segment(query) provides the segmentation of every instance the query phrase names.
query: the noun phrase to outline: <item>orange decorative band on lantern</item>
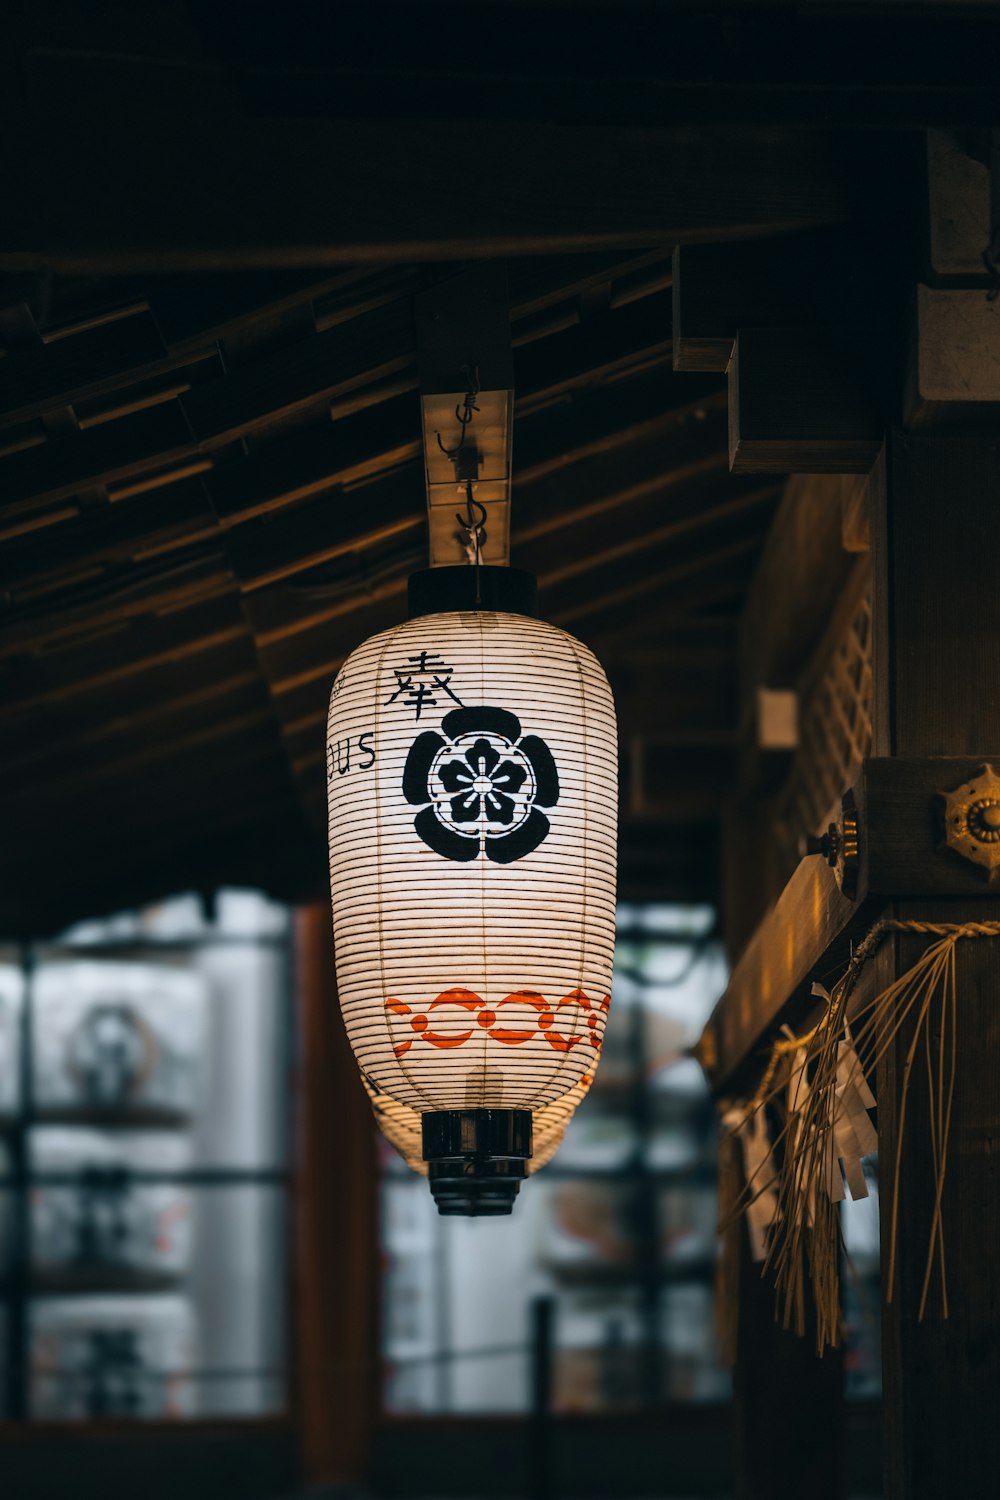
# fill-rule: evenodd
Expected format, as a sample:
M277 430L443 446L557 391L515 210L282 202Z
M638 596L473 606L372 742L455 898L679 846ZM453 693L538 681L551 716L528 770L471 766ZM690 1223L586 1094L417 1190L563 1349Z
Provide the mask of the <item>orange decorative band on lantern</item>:
M480 996L463 987L457 986L440 993L427 1007L427 1013L414 1013L410 1006L392 997L384 1003L388 1017L402 1021L407 1017L409 1026L416 1035L396 1044L393 1049L396 1057L402 1057L418 1039L440 1049L451 1049L463 1046L475 1035L478 1026L493 1041L508 1046L523 1045L540 1035L555 1051L568 1052L581 1043L588 1043L596 1050L600 1050L601 1040L598 1031L602 1013L607 1014L611 998L606 995L595 1006L582 990L576 988L553 1005L537 992L526 990L512 992L491 1009ZM434 1028L432 1012L451 1007L464 1011L476 1022L455 1033L446 1033ZM504 1007L516 1005L533 1009L537 1016L534 1025L524 1030L499 1025L498 1014ZM556 1027L557 1013L566 1008L587 1010L586 1031L575 1035L567 1035Z

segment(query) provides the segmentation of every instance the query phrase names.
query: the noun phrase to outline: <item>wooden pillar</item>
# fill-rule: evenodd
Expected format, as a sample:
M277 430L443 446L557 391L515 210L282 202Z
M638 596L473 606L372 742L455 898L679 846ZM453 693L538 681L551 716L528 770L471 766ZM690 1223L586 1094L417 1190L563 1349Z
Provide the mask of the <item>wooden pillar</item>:
M943 1217L950 1317L941 1316L940 1283L935 1272L926 1317L917 1319L931 1224L933 1193L926 1076L921 1066L909 1091L900 1164L895 1294L884 1310L885 1500L937 1500L998 1494L1000 1472L1000 940L965 941L958 945L958 1057ZM896 436L890 446L887 506L875 526L877 679L883 699L876 730L876 754L916 756L971 755L995 761L1000 751L1000 590L996 581L1000 548L1000 433L935 431ZM889 1222L905 1054L911 1035L906 1027L880 1068L878 1083L881 1193L883 1216L883 1287L887 1283ZM955 922L1000 917L999 892L983 881L983 899L954 898L896 903L897 916ZM910 965L927 941L906 936L881 951L879 979L884 983Z
M731 957L738 958L758 924L781 892L790 873L787 838L776 826L776 793L788 777L793 751L774 748L773 737L762 733L761 698L781 698L804 679L850 577L854 559L841 548L840 479L814 476L794 478L788 485L751 588L740 630L741 695L744 703L738 801L728 809L723 823L725 933ZM839 1500L843 1493L843 1360L839 1349L817 1355L812 1307L807 1288L806 1331L802 1339L776 1323L774 1283L750 1259L745 1226L741 1226L738 1319L735 1354L733 1419L735 1491L738 1500Z
M343 1026L337 998L329 908L325 903L301 909L296 917L296 973L300 1022L298 1167L296 1205L297 1404L304 1478L312 1484L360 1482L366 1478L379 1400L379 1337L380 1259L378 1237L376 1136L371 1112Z
M843 1493L843 1367L841 1351L828 1349L821 1359L816 1353L814 1309L807 1294L805 1337L784 1329L775 1319L775 1292L772 1277L762 1277L760 1264L751 1263L746 1225L742 1223L736 1362L734 1368L734 1500L839 1500Z

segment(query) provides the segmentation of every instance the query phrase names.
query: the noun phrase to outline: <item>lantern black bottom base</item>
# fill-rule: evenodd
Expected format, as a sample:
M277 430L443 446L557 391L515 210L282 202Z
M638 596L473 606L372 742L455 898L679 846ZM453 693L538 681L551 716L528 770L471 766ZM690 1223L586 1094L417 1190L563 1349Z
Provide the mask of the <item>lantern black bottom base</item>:
M497 1216L510 1214L531 1154L531 1111L521 1110L478 1109L428 1112L422 1118L424 1160L428 1161L428 1180L439 1213L448 1216Z
M511 1214L514 1202L525 1174L524 1163L499 1160L482 1160L456 1158L429 1163L429 1185L439 1213L445 1216L498 1216Z

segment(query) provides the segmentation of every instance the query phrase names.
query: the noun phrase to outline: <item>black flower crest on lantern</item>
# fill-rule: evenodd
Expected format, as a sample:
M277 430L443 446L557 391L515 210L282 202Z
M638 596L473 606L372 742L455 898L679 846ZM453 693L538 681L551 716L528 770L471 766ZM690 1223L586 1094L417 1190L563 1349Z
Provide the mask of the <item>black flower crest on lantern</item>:
M494 863L508 864L534 851L546 837L551 826L542 808L555 806L559 797L559 779L553 756L544 741L535 735L523 736L517 716L497 707L481 706L455 709L442 719L441 732L425 731L413 741L404 768L402 789L408 803L422 808L415 818L415 831L430 849L451 860L468 862L484 853Z

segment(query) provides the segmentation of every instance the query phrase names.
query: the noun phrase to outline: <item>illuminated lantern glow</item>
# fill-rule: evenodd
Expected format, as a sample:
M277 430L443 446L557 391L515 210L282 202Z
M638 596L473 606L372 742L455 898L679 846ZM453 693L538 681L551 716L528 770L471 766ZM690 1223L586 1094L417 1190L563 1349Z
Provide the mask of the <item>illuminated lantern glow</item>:
M378 1097L420 1114L423 1155L441 1212L508 1213L532 1155L531 1116L574 1096L597 1065L609 1006L614 936L618 783L615 715L607 679L593 654L572 636L533 617L527 576L508 569L439 568L411 579L411 619L364 642L344 663L331 692L327 753L331 884L339 997L346 1028L364 1078ZM484 605L473 607L473 577L480 573Z

